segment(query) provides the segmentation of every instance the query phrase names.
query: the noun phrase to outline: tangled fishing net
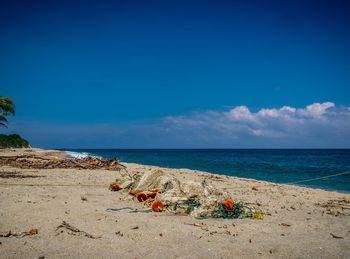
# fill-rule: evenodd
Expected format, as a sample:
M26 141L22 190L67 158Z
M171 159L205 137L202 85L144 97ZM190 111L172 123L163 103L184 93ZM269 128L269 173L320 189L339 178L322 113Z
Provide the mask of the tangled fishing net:
M249 207L242 202L235 203L229 193L220 191L209 184L204 179L201 183L195 182L181 182L176 178L169 175L160 170L152 172L146 172L142 175L138 174L126 174L111 185L110 189L115 191L126 190L140 202L142 202L147 206L151 207L154 212L166 212L174 214L186 215L190 215L197 219L212 218L225 218L230 219L247 218L262 219L262 212Z

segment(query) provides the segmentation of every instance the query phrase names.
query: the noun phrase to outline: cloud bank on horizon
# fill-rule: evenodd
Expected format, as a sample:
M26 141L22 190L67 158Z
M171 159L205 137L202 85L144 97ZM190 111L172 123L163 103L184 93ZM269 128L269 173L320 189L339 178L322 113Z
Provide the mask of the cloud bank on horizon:
M323 103L314 103L300 109L288 106L284 106L280 108L263 108L256 112L251 112L248 107L243 105L235 107L226 112L218 112L210 111L193 113L187 116L170 116L165 119L165 124L167 124L173 129L179 129L183 130L194 129L209 132L216 132L228 139L236 139L242 137L276 138L281 139L291 137L308 137L321 136L322 132L326 133L324 137L328 134L343 134L347 133L344 123L349 127L350 111L350 107L345 107L341 108L337 107L331 102L325 102Z
M197 111L184 115L163 117L154 122L144 123L135 123L121 126L109 124L81 125L56 125L41 123L37 126L20 123L14 124L14 130L24 135L35 145L46 147L89 148L299 148L350 148L350 107L337 106L331 102L316 103L300 108L286 106L275 108L263 108L253 113L246 105L238 106L225 111Z

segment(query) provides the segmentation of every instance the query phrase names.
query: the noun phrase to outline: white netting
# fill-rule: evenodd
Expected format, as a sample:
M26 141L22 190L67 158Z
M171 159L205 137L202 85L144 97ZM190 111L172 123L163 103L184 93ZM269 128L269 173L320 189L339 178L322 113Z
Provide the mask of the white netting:
M170 176L162 171L160 169L152 172L149 171L142 174L143 175L137 174L131 175L126 179L117 179L117 182L120 184L121 188L127 188L130 193L137 195L143 193L151 193L156 191L157 193L155 200L161 201L165 205L165 209L169 212L179 214L190 214L197 218L201 218L210 217L214 211L217 211L222 203L226 200L231 199L230 195L228 193L224 193L210 185L204 180L201 182L188 181L182 182L174 176Z

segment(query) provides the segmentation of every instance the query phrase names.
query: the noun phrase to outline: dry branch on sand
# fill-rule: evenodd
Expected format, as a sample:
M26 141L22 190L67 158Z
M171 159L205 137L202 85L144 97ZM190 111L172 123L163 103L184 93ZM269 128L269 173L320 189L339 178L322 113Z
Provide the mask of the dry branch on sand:
M92 235L84 231L80 230L77 228L64 221L63 220L62 224L57 227L56 230L57 231L62 228L69 230L71 234L75 235L76 234L81 234L89 238L94 239L101 238Z
M11 230L5 233L0 233L0 237L13 237L11 236L18 237L22 237L34 235L38 234L38 229L34 228L31 229L31 230L23 232L13 233Z
M0 178L8 179L9 178L34 178L45 177L47 176L39 175L25 175L20 172L14 171L15 172L9 171L5 171L1 170L0 173Z

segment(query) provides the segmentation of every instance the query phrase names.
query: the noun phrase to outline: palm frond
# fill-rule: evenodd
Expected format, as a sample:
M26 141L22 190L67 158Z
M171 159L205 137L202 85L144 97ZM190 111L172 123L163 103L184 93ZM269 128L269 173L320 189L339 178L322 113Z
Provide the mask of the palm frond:
M15 115L15 106L13 100L11 98L3 96L0 96L0 111L5 115L6 115L10 114Z
M8 121L4 115L2 114L0 114L0 122L2 122L7 123Z

